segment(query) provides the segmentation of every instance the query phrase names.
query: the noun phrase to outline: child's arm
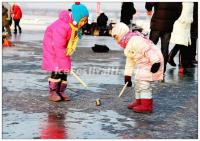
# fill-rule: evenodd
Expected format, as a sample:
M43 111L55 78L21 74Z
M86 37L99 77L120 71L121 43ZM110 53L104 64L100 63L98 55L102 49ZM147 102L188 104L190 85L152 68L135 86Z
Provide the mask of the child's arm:
M127 45L127 50L131 50L135 54L141 54L145 56L150 59L150 64L152 65L152 69L150 71L153 73L157 72L160 66L160 61L161 61L158 54L158 49L150 42L146 39L142 38L144 37L137 36L137 37L132 38Z
M158 51L152 48L149 49L144 52L144 55L148 57L150 61L150 62L152 66L155 62L156 63L160 62L159 56L158 56L157 52Z
M126 76L132 76L134 67L134 60L130 58L127 57L126 60L126 62L124 74Z
M59 29L53 29L52 32L52 43L54 47L59 48L66 48L66 40L65 33L62 33L64 32L60 30L65 30L61 28L57 28Z
M135 52L135 54L141 54L147 57L148 58L149 58L151 65L160 61L158 54L157 55L158 50L151 42L146 39L142 38L144 37L136 36L138 37L130 38L132 39L128 42L131 42L127 44L127 48L125 48L131 50Z
M158 55L156 50L152 48L151 48L144 53L149 59L152 66L150 71L153 73L156 73L159 69L161 64L160 63L161 60L160 59Z
M125 56L127 57L126 60L125 70L124 75L127 76L132 76L133 70L135 65L135 61L134 59L136 51L134 50L133 45L133 41L134 40L130 39L124 51Z
M125 85L128 81L128 85L126 86L131 87L132 85L131 77L133 72L134 66L134 60L130 58L127 57L126 62L124 76Z

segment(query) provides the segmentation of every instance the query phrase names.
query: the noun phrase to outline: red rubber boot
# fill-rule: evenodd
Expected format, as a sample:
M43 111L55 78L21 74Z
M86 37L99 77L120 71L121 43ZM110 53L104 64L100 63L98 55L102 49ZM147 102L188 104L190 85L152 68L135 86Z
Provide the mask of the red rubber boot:
M141 103L141 99L136 99L135 102L132 102L128 104L128 109L132 109L136 106L139 106Z
M134 113L135 112L142 113L149 113L153 112L153 100L151 99L141 99L141 105L134 107L133 108Z

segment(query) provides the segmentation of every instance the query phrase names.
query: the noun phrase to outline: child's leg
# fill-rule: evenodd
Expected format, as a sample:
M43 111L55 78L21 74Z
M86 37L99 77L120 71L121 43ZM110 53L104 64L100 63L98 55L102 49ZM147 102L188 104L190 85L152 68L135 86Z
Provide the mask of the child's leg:
M141 103L140 105L133 108L134 111L137 112L152 112L153 108L152 92L151 83L147 81L137 81L136 88L140 94Z
M69 96L68 96L64 93L67 87L67 74L63 72L61 72L59 76L61 80L61 82L59 84L59 88L57 92L58 94L59 92L59 94L62 98L63 100L68 101L70 100Z
M140 88L138 86L138 81L136 81L134 82L135 96L135 101L130 103L128 106L129 109L134 109L132 108L141 104L140 95Z
M61 80L62 79L60 79L58 74L54 72L52 72L51 76L52 77L48 79L49 83L49 100L56 102L61 100L61 98L57 93L57 89L58 91L59 84Z
M61 80L63 81L67 81L67 74L63 72L61 72Z
M51 78L54 79L60 79L60 77L59 72L52 72L51 74Z

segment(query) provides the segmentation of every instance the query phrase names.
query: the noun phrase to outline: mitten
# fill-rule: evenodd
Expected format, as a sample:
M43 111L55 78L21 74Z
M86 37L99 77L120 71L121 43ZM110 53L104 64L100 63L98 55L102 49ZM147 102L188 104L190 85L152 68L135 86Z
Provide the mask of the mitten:
M160 62L158 63L154 63L151 68L151 72L154 73L155 73L159 70L160 66Z
M132 85L131 76L126 76L124 77L125 83L125 85L128 81L128 85L126 86L131 87Z

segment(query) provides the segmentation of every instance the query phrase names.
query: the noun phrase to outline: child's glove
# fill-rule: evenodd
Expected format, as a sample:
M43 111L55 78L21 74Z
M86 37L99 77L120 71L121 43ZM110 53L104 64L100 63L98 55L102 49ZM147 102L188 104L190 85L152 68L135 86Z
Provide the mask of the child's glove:
M128 81L128 85L126 86L131 87L132 85L131 76L126 76L124 77L125 83L125 85Z
M154 63L151 68L151 72L154 73L155 73L159 70L160 66L160 62L156 63Z

